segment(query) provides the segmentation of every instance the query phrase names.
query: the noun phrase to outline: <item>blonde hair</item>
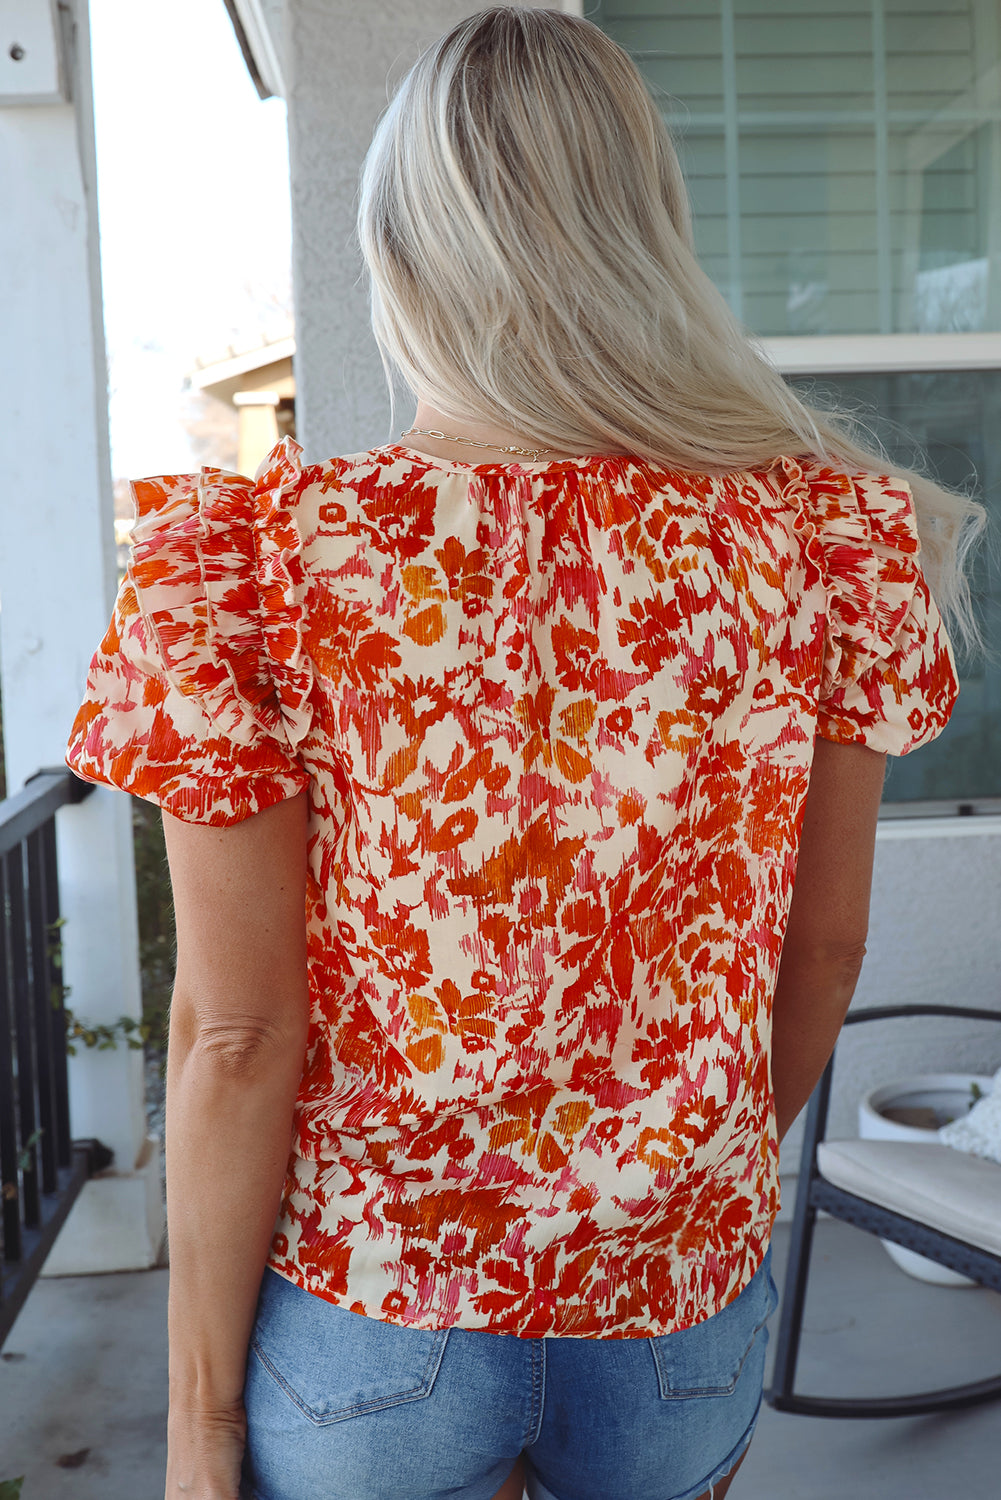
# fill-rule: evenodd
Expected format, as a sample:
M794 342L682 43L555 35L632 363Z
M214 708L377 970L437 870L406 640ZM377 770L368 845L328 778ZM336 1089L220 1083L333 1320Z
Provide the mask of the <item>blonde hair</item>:
M888 472L885 452L865 442L848 413L814 408L798 398L768 361L695 259L687 188L663 120L630 57L594 24L561 11L497 5L468 17L423 53L404 80L377 127L362 173L357 231L370 277L372 321L392 394L394 367L411 387L456 421L473 418L515 429L534 445L563 452L629 453L681 470L714 474L762 468L779 455L814 455L846 471ZM986 516L976 502L894 462L892 472L911 483L927 579L952 629L971 647L979 641L963 564Z

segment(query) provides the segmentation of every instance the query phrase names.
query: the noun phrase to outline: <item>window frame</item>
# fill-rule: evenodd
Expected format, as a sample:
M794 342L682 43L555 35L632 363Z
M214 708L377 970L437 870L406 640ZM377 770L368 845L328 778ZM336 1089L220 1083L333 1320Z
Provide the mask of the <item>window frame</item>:
M915 334L911 333L848 335L755 336L751 338L781 375L864 375L878 373L908 373L916 371L1001 370L1001 331ZM962 816L1001 816L1001 797L968 798L881 802L878 816L880 821L913 820Z
M872 374L898 372L1001 369L1001 332L979 332L763 336L751 335L752 341L762 349L769 361L784 375Z
M881 802L877 819L882 822L976 816L1001 817L1001 797L983 797L985 798L901 801L897 802Z

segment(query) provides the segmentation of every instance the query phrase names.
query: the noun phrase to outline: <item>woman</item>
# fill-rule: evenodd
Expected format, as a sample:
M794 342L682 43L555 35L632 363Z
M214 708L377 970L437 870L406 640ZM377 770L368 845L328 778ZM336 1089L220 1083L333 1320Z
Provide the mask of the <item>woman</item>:
M359 225L382 356L418 394L417 418L398 443L309 465L293 441L279 443L254 480L216 470L138 481L132 562L70 738L69 765L162 806L179 947L168 1065L168 1208L171 1234L169 1500L444 1500L618 1500L722 1500L748 1446L760 1405L767 1320L776 1303L768 1240L778 1206L777 1147L829 1058L861 965L883 762L936 736L957 693L950 649L917 557L961 630L970 628L960 560L978 510L918 475L890 475L835 419L808 410L761 359L693 258L686 192L661 121L628 57L590 23L556 12L496 6L464 21L420 58L380 123L364 169Z

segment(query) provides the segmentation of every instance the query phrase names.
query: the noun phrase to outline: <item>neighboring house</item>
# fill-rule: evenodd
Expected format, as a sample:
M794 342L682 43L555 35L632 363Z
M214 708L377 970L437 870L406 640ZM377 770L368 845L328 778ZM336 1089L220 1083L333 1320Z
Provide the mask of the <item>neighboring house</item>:
M236 419L236 450L232 457L221 454L216 421L212 419L209 440L213 449L208 462L252 476L264 457L284 435L295 436L294 337L290 334L240 350L230 347L222 358L199 360L187 379L190 388L230 408ZM121 578L128 563L134 511L129 480L120 478L114 481L114 523L118 573ZM189 434L206 424L196 418L189 421ZM228 436L222 447L230 447ZM196 434L204 440L204 432Z
M117 478L113 484L114 528L116 551L116 561L119 578L123 576L129 560L131 534L135 519L130 484L126 478Z
M283 436L295 436L295 380L293 370L295 339L290 335L240 352L229 349L225 358L209 362L200 362L189 378L191 386L236 408L238 415L238 472L252 476L262 459Z

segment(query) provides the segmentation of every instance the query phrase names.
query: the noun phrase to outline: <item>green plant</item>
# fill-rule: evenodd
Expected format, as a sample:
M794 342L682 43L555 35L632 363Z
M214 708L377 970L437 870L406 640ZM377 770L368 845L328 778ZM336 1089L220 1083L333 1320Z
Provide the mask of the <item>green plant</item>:
M0 1481L0 1500L18 1500L24 1480L24 1475L16 1479L5 1481Z
M62 983L61 929L66 919L62 917L49 924L48 954L57 976L49 995L54 1009L63 1004L67 1053L76 1055L78 1041L88 1049L113 1050L122 1041L133 1050L141 1050L145 1042L158 1047L167 1017L155 1014L149 1017L144 1013L142 1020L127 1016L120 1016L116 1021L109 1023L88 1022L80 1018L65 1002L71 991L71 987Z
M48 952L56 977L51 996L53 1007L64 1005L67 1052L76 1056L78 1043L89 1049L112 1050L122 1043L134 1050L149 1049L161 1055L166 1051L170 1002L176 958L176 945L172 898L161 816L157 806L133 797L133 842L135 862L142 999L142 1019L122 1015L113 1022L92 1022L78 1016L65 1002L72 990L62 982L61 928L67 919L61 917L49 925Z
M73 1011L67 1008L65 1012L66 1022L66 1051L73 1057L77 1052L76 1042L81 1042L87 1049L114 1050L122 1041L131 1050L142 1050L145 1043L152 1040L153 1028L148 1022L123 1015L111 1023L88 1023L77 1017Z
M21 1172L31 1171L33 1166L33 1148L41 1139L43 1131L39 1126L26 1140L17 1159L17 1167Z
M147 1045L158 1052L166 1052L169 1010L176 965L176 938L171 888L161 814L156 804L133 797L133 836L135 859L143 1020L147 1033L143 1038Z

